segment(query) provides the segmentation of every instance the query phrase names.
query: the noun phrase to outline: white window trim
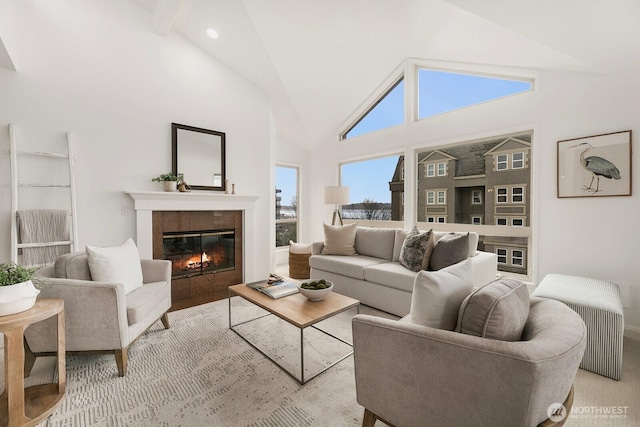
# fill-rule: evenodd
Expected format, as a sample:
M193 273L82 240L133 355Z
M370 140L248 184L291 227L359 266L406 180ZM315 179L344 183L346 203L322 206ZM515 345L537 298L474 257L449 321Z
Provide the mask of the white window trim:
M508 204L509 200L509 187L496 187L495 192L496 196L495 199L495 203L498 204ZM505 201L499 201L499 196L503 196L505 197ZM506 193L504 194L499 194L501 189L506 191Z
M426 204L429 205L435 205L436 203L436 192L432 190L428 190L427 192L426 190ZM432 200L431 202L429 201L430 197L430 195Z
M482 204L483 192L480 190L472 190L471 199L471 204L474 205L480 205ZM479 200L478 202L475 201L475 197L474 197L477 193Z
M436 168L437 172L437 176L447 176L447 163L445 162L438 162ZM441 171L441 165L442 167L442 174Z
M509 169L509 155L507 154L497 154L496 157L496 171L505 171ZM499 160L502 157L504 157L504 161ZM502 167L501 169L500 165L504 165L503 169Z
M483 217L481 216L471 216L471 224L476 225L482 225L482 221ZM477 218L478 222L474 222Z
M508 218L504 217L495 217L495 225L501 227L508 226L509 223ZM499 224L498 221L500 220L504 220L505 222L505 224Z
M495 250L495 252L497 256L498 264L508 265L509 257L509 250L506 248L502 248L496 247ZM502 256L505 258L505 262L501 262L499 261L501 256ZM504 255L500 255L499 251L504 251Z
M525 268L525 261L524 263L525 257L525 251L521 249L512 249L510 255L510 265L517 267ZM520 257L516 257L514 254L515 251L521 252L522 255ZM513 259L519 259L523 262L520 264L516 264Z
M436 166L434 163L430 163L425 165L425 176L429 178L437 176L436 175Z
M511 218L511 226L516 227L524 227L525 223L525 218L523 217L513 217L515 218ZM518 225L514 224L514 220L515 221L518 220L522 221L522 225Z
M525 190L526 191L524 186L513 186L511 187L510 188L510 199L512 204L524 204L526 200L525 193L526 195ZM518 189L522 189L522 194L515 195L513 190L518 188ZM515 196L522 197L522 201L515 201L514 198Z
M512 153L511 158L511 169L516 170L523 169L525 168L526 160L526 154L523 150L523 152L518 152ZM522 162L522 166L517 167L513 164L517 161L513 158L516 154L520 154L522 155L522 159L521 160L517 160L518 162Z
M446 205L447 201L447 191L445 190L437 190L436 193L436 204L439 205ZM440 202L441 194L442 196L442 202Z

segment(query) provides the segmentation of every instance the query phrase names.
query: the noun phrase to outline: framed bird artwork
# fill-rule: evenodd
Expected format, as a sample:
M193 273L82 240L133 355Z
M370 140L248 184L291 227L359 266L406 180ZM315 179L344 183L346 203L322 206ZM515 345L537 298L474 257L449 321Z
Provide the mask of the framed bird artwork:
M632 192L631 138L632 130L623 131L558 141L557 150L557 194L558 198L577 197L630 196Z

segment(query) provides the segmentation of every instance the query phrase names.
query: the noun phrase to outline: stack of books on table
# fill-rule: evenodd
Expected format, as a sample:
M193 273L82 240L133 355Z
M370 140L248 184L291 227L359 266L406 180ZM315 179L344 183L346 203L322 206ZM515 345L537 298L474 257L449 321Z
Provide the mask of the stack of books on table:
M276 299L297 293L299 292L298 286L295 283L282 281L271 283L264 283L264 282L248 284L247 286L257 290L274 299Z

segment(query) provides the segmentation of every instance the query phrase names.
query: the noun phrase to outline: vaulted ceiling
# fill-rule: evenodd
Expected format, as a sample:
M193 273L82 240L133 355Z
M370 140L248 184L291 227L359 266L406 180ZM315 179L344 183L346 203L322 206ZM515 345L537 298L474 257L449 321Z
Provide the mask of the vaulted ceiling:
M635 22L640 14L640 3L636 0L258 0L132 0L150 13L149 30L164 36L174 30L250 81L270 96L279 136L312 148L323 141L334 139L340 126L389 75L408 58L488 64L516 67L602 73L640 65L640 26ZM211 26L220 34L217 40L210 39L205 32Z

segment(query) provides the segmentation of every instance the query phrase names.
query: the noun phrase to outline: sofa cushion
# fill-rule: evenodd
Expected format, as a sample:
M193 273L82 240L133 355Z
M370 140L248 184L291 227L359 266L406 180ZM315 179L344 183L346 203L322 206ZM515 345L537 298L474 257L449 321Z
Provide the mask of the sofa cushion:
M87 245L86 247L89 269L91 272L91 276L94 281L114 283L121 283L124 285L125 295L140 287L143 283L143 277L139 254L134 242L130 238L121 245L114 247L95 247Z
M300 243L293 242L291 239L289 242L289 253L294 254L311 254L313 250L313 243L304 244Z
M454 330L456 326L460 307L463 301L472 291L472 271L471 260L468 259L459 263L437 271L420 271L416 276L413 288L410 315L410 319L412 323L439 329Z
M395 229L395 234L394 247L392 261L395 262L399 262L400 253L406 236L409 232L408 230L400 229Z
M432 237L432 229L422 234L415 225L414 228L406 235L400 255L399 262L408 269L415 272L420 271L423 267L424 258L429 256L433 246L429 244Z
M342 226L334 226L323 223L325 239L322 254L329 255L346 255L348 256L356 254L355 245L355 241L357 224L350 224Z
M358 254L368 256L379 258L389 261L393 258L394 242L396 233L396 229L386 228L380 228L360 227L362 226L356 228L355 249Z
M436 244L442 237L454 235L457 236L462 236L468 234L469 236L469 257L473 257L478 247L479 237L478 233L474 232L449 232L435 231L434 234Z
M127 319L129 325L133 325L143 319L157 307L167 295L166 287L170 285L165 281L148 283L133 291L128 294L126 299Z
M467 297L460 307L456 331L466 334L504 341L516 341L520 339L529 314L530 299L528 290L525 283L512 279L500 279L478 289Z
M385 262L366 267L364 270L364 279L369 282L408 292L412 291L416 275L417 274L403 266L398 262Z
M92 279L86 252L77 252L65 254L57 258L54 264L54 277L58 278L62 278L91 281Z
M438 270L455 264L469 257L469 233L459 236L452 233L442 237L435 245L431 255L429 267L430 270Z
M309 259L309 264L311 268L318 270L326 271L360 280L364 280L364 272L366 268L378 264L386 262L379 258L370 257L358 255L349 257L334 255L312 255Z

